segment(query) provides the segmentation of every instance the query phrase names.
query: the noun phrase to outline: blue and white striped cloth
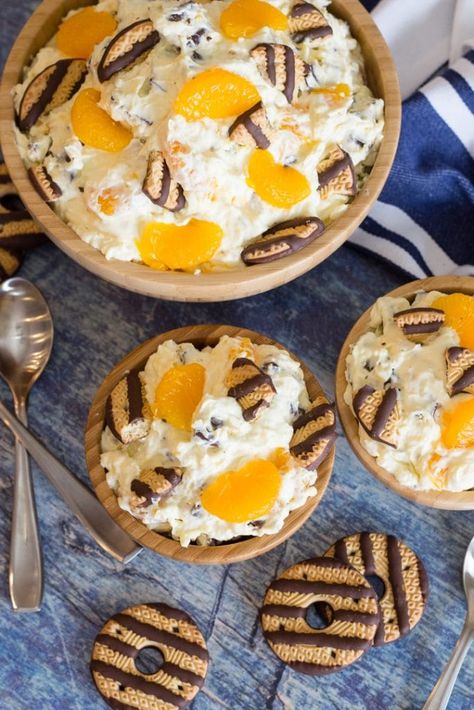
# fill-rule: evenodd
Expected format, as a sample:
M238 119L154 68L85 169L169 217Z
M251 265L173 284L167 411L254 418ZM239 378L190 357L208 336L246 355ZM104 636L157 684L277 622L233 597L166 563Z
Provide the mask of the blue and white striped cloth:
M379 199L359 229L352 236L349 242L374 253L416 277L453 273L474 275L474 49L470 51L411 95L403 104L401 137L393 168ZM373 0L365 0L364 4L371 10L376 4Z

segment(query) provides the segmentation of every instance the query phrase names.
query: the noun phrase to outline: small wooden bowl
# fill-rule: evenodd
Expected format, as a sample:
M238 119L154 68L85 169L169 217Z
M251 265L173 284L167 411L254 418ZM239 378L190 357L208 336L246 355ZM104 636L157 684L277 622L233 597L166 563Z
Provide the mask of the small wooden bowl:
M344 394L347 384L345 375L346 359L350 351L350 347L368 330L370 319L371 306L357 321L349 333L342 347L338 360L336 372L336 402L340 420L346 436L353 451L366 468L382 483L407 499L432 507L453 510L474 510L474 490L459 492L428 490L416 490L403 485L389 472L376 463L376 459L369 454L362 446L359 437L359 425L350 408L344 401ZM395 297L404 297L411 301L419 290L429 291L438 290L446 293L459 292L474 296L474 277L456 276L438 276L410 282L384 295Z
M242 328L220 325L198 325L176 329L157 336L139 346L116 366L101 385L91 406L85 431L85 449L87 466L91 480L98 498L115 521L138 542L154 551L177 560L197 564L226 564L256 557L274 548L295 533L309 517L322 499L332 472L335 455L335 447L318 470L317 494L300 507L289 514L281 530L274 534L206 547L193 544L186 548L176 541L151 530L130 514L119 507L115 494L107 484L105 471L100 464L100 442L104 424L106 399L112 389L127 371L138 366L143 368L146 361L164 341L171 339L178 343L190 342L199 348L216 345L222 335L247 337L256 344L270 344L286 350L282 345L256 332ZM289 353L301 365L310 398L323 394L320 384L300 359Z
M179 301L219 301L236 299L267 291L290 281L311 269L332 254L351 234L362 221L383 188L395 155L399 135L401 106L397 73L389 49L369 14L357 0L333 0L330 11L348 22L354 35L361 45L366 65L367 81L375 95L385 100L385 123L384 138L370 176L364 187L343 215L328 227L321 237L297 254L272 263L248 267L242 266L230 271L195 275L175 272L160 272L141 264L116 260L108 260L96 249L82 241L38 195L32 187L17 148L14 132L14 110L11 91L21 78L23 69L54 34L63 16L72 9L93 4L92 0L44 0L28 21L18 37L6 62L0 95L0 136L4 158L11 176L26 207L56 245L82 266L102 278L124 288L150 296Z

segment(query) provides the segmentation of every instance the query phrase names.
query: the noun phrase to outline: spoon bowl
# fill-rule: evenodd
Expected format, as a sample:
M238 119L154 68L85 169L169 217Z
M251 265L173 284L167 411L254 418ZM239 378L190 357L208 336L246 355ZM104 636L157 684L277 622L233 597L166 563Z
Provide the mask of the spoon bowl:
M39 290L27 280L16 277L5 281L0 286L0 373L12 390L13 395L19 398L27 396L32 386L42 373L49 359L53 342L53 326L51 314L47 304Z
M47 303L38 289L25 279L15 277L7 280L0 285L0 374L9 386L13 397L16 415L23 424L27 424L26 404L29 391L44 369L50 357L53 341L53 322ZM43 586L41 552L33 489L27 453L18 438L15 443L16 458L9 575L10 595L14 611L36 611L40 610Z

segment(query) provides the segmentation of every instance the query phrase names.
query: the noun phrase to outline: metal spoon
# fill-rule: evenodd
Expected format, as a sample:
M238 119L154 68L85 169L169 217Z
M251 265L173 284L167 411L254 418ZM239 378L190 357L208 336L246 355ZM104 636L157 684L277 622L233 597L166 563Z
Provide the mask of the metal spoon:
M0 373L8 384L12 393L16 415L26 426L27 422L26 405L29 391L44 369L49 359L53 341L53 324L48 306L38 289L29 282L20 278L10 278L0 285ZM34 496L27 452L17 438L15 444L16 457L9 576L10 597L14 611L32 612L40 609L43 589L42 572L42 560Z
M465 622L461 634L449 660L422 710L444 710L447 706L459 672L467 653L474 638L474 536L466 551L463 568L463 580L465 593L467 601L467 612Z

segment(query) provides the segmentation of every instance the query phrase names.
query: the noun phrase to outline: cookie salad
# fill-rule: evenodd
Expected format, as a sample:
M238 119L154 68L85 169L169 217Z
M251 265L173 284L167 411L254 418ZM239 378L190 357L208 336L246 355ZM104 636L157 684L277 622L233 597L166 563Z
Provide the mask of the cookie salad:
M327 225L343 213L369 174L383 136L383 101L374 97L366 84L361 51L347 24L330 13L328 0L211 0L207 2L176 0L105 0L68 14L47 46L38 52L15 91L18 147L37 191L78 235L109 258L140 262L158 270L218 271L275 260L300 249L318 237Z
M460 293L446 294L432 291L418 293L411 304L406 298L385 297L378 299L372 310L369 330L359 338L346 359L347 386L344 397L359 422L359 437L364 448L403 485L414 488L459 491L474 488L474 297Z
M204 545L246 536L259 536L280 531L287 515L316 493L318 467L330 452L335 440L335 410L322 395L311 403L301 367L285 350L272 345L256 345L246 338L223 336L215 346L198 350L190 343L163 342L141 370L132 371L115 386L108 398L105 429L103 433L101 463L107 473L107 482L117 496L119 505L152 529L169 535L186 547L193 542Z

